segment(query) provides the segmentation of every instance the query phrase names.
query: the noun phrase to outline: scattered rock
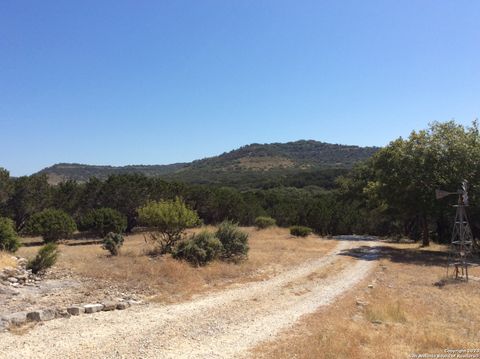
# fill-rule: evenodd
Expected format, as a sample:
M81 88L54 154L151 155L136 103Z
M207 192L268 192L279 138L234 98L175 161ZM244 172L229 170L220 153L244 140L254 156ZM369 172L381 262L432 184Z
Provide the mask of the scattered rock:
M31 270L27 270L26 267L28 260L24 258L14 257L14 259L16 262L16 267L6 267L0 270L0 279L4 281L5 284L9 284L15 287L26 285L30 282L37 278L40 280L41 278L34 276Z
M363 307L364 306L368 305L368 303L360 300L356 300L356 305L359 306Z
M119 302L118 304L117 302L116 309L119 310L124 310L131 306L130 305L128 302Z
M0 332L3 332L7 330L8 326L8 322L6 320L0 319Z
M102 310L104 306L101 304L86 304L88 305L84 305L85 313L89 313L88 314L97 312L102 311Z
M66 310L68 309L63 308L61 309L59 309L55 310L55 318L70 318L71 316L71 314Z
M55 318L55 310L51 309L46 309L44 310L40 310L29 312L27 315L27 319L30 321L47 321L51 320Z
M28 260L25 258L18 258L17 260L17 264L22 267L26 267L27 263L28 265ZM31 270L30 271L31 273Z
M85 312L85 308L82 306L72 306L67 308L67 312L72 315L77 316Z
M135 300L132 299L127 301L129 303L127 304L134 305L142 304L142 301Z
M18 291L7 286L0 284L0 294L9 295L17 295L18 293Z
M27 321L27 314L24 312L16 312L18 313L13 313L9 315L4 318L9 324L14 325L21 325L26 323Z
M116 309L117 303L113 301L107 301L102 303L103 305L103 311L111 311Z

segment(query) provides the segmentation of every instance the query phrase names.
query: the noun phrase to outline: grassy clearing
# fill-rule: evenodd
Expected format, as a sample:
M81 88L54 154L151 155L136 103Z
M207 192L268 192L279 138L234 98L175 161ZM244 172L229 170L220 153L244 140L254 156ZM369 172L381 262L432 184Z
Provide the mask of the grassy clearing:
M391 244L384 246L379 264L372 276L334 304L306 317L292 328L284 332L276 341L260 345L254 352L254 357L263 358L405 358L412 353L444 353L444 349L477 348L480 341L480 282L472 280L468 283L448 284L442 287L434 286L445 274L445 267L438 265L444 257L446 247L438 246L419 249L416 244L402 245ZM473 277L480 277L479 267L470 269ZM367 286L373 284L372 289Z
M6 267L15 267L16 265L16 260L13 258L12 257L13 255L9 253L1 252L0 250L0 270Z
M394 302L391 301L380 303L375 303L372 305L367 306L365 313L365 318L369 321L373 323L377 322L378 323L388 322L393 323L406 323L406 318L405 311L399 300Z
M80 278L93 279L98 287L110 288L114 287L120 291L131 292L149 297L152 301L173 302L186 299L197 293L223 287L230 284L264 279L311 258L318 258L336 245L335 241L323 240L318 237L298 238L291 237L286 229L276 227L258 231L253 228L242 228L249 233L250 250L248 260L238 264L215 262L200 268L194 268L185 262L175 260L168 256L152 258L144 254L153 248L145 239L143 234L136 234L126 237L119 257L110 257L107 251L101 249L100 243L94 243L90 240L72 240L60 245L61 254L54 271L59 273L67 271ZM38 250L38 246L21 247L19 255L30 257ZM25 242L36 242L35 238Z

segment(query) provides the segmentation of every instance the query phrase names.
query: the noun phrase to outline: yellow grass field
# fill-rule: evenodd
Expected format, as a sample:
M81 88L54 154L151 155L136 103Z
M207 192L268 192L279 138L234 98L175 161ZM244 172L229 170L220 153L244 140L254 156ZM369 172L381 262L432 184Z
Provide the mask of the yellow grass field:
M216 261L204 267L195 268L185 262L175 260L168 256L151 258L145 253L153 248L146 235L141 233L127 236L119 256L113 258L103 249L98 241L86 240L69 240L59 246L61 254L53 272L57 273L68 272L77 277L94 280L96 288L115 288L119 290L149 297L152 301L172 302L187 299L194 294L223 287L232 283L239 283L264 279L311 258L318 258L335 246L334 242L314 236L303 238L292 237L286 228L272 228L258 231L254 228L243 228L249 235L250 252L247 260L238 264ZM22 256L31 257L37 252L39 246L24 246L17 253ZM39 242L38 238L25 239L26 243ZM205 227L204 229L215 231L215 227ZM189 232L202 230L198 229Z
M417 244L378 244L383 248L374 273L360 285L332 305L304 318L291 329L284 332L276 341L259 346L254 352L254 357L264 358L407 358L411 354L445 354L445 349L480 348L480 268L471 268L471 280L467 283L462 282L437 286L445 274L445 267L439 264L447 247L436 245L421 250Z

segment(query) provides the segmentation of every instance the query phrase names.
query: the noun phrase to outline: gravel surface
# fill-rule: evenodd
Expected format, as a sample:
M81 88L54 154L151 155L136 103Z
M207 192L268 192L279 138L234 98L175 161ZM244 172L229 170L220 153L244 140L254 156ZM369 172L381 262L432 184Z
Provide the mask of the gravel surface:
M303 315L313 312L322 306L327 305L340 295L363 279L373 266L373 260L356 260L340 272L334 272L322 279L308 279L309 275L339 260L338 253L347 248L369 245L369 242L350 241L344 240L331 252L320 259L307 262L268 280L241 285L180 304L137 306L125 311L106 312L45 322L23 335L8 333L0 334L0 356L8 358L218 358L249 357L249 349L262 342L274 338L278 332L291 326Z

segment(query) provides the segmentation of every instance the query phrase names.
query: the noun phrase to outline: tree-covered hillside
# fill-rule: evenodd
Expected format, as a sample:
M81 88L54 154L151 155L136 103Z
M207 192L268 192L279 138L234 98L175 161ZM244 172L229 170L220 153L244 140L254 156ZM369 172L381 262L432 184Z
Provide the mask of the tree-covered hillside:
M152 177L160 176L166 179L192 183L227 185L244 188L253 187L262 187L283 184L298 180L303 181L307 178L316 178L322 181L326 178L331 178L345 173L345 169L350 169L357 163L371 157L379 149L374 147L364 147L329 144L312 140L308 141L303 140L289 143L257 144L251 144L221 155L191 162L168 165L149 165L116 167L110 166L96 166L77 164L58 164L38 172L48 176L50 183L58 183L64 180L70 179L83 182L93 177L103 180L114 174L137 173Z
M12 179L7 171L0 169L0 215L12 219L21 232L36 213L51 209L62 210L73 218L80 227L92 210L111 211L104 208L117 211L126 218L128 231L138 225L138 208L152 201L182 199L196 212L205 224L215 224L227 219L245 225L253 225L258 216L271 216L279 226L301 225L309 227L321 234L365 233L386 236L406 236L427 245L432 240L445 243L450 240L455 209L451 205L457 203L457 198L452 196L439 200L435 199L435 189L456 191L465 179L470 184L468 213L475 238L480 238L480 133L477 121L468 127L451 122L433 123L428 129L412 132L408 138L398 138L352 169L339 166L321 166L318 161L311 168L301 169L301 163L313 163L314 153L320 153L319 148L332 149L334 145L323 145L309 141L280 145L252 145L217 157L195 162L174 171L188 173L190 181L195 180L192 174L198 166L197 179L212 183L197 184L168 179L157 176L147 176L141 173L127 173L113 174L103 180L93 177L84 182L68 181L55 185L48 184L46 173ZM236 162L252 158L271 158L272 154L294 163L289 167L244 169ZM345 154L334 159L349 158L345 153L352 155L351 151L344 148ZM234 186L221 185L222 181L230 181ZM229 166L240 166L236 169L225 170ZM295 154L294 149L302 148L306 149Z

